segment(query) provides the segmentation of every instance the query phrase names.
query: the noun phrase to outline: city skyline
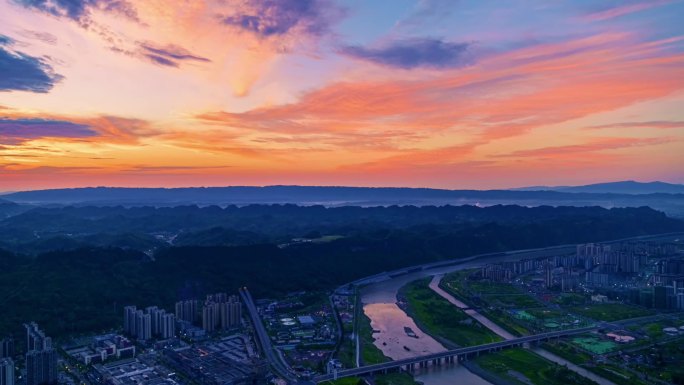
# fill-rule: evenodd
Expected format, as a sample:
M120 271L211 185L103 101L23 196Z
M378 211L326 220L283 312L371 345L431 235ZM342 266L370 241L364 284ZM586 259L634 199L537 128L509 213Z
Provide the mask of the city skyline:
M156 187L295 184L459 188L501 188L531 185L572 185L630 179L684 183L681 167L684 147L684 28L678 15L684 13L683 1L569 2L548 3L527 1L514 8L504 2L403 1L377 2L318 0L195 1L191 2L72 0L0 0L0 139L0 191L107 185Z

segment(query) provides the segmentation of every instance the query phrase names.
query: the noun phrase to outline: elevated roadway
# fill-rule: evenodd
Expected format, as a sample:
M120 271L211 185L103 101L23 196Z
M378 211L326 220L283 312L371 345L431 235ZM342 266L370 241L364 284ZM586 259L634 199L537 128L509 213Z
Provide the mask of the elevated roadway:
M270 338L264 326L252 297L247 288L240 288L239 292L251 319L258 343L265 357L274 371L290 384L295 384L299 382L281 355L272 345Z
M598 327L593 327L589 327L557 331L528 336L481 345L459 348L437 353L430 354L411 358L370 365L338 371L336 374L329 374L317 376L313 379L316 383L320 383L338 378L380 373L385 373L394 370L399 370L412 371L416 365L423 367L445 363L463 361L483 353L498 351L505 348L517 347L521 347L526 344L549 340L572 335L581 334L593 331Z

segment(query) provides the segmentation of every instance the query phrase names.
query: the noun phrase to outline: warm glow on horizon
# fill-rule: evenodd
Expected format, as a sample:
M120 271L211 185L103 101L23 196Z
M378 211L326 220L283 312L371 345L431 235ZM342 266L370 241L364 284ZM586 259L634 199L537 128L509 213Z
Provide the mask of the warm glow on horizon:
M459 188L502 188L532 185L571 185L630 179L684 184L684 1L534 1L515 8L507 2L412 0L372 1L296 0L182 1L67 1L0 0L0 191L93 186L135 186L168 187L287 184Z

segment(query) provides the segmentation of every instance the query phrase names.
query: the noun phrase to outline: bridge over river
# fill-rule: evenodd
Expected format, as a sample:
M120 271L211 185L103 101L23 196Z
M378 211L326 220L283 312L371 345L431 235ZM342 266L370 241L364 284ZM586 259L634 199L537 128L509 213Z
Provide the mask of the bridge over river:
M499 351L505 348L517 347L521 347L526 344L549 340L571 335L581 334L597 330L597 326L589 327L556 331L528 336L487 344L461 348L410 358L337 371L333 373L318 376L313 378L314 382L319 383L339 378L364 375L371 375L381 373L386 373L395 370L413 371L417 367L421 368L431 365L440 365L444 363L450 363L464 361L483 353L487 353Z

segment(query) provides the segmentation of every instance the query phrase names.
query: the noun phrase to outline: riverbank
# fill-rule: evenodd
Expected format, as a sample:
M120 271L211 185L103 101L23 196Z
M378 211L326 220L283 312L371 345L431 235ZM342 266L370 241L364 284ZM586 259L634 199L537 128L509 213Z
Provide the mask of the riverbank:
M434 292L443 298L451 304L462 310L466 315L472 318L488 329L493 333L504 339L508 340L516 338L516 336L506 330L477 311L473 309L470 309L468 305L461 301L460 301L441 288L441 283L444 276L442 275L435 275L429 283L429 288Z
M427 333L439 340L445 341L445 345L450 348L472 346L501 341L502 338L476 321L463 311L456 307L446 299L436 293L430 287L431 277L410 283L399 290L400 305L415 322Z
M358 341L360 345L360 362L362 366L376 364L386 362L391 360L389 357L385 356L383 352L374 344L373 331L371 324L371 320L364 314L361 311L359 315L358 326L359 339Z
M465 367L472 373L491 383L493 385L518 385L495 375L492 373L480 367L476 362L472 361L465 361L460 364Z

